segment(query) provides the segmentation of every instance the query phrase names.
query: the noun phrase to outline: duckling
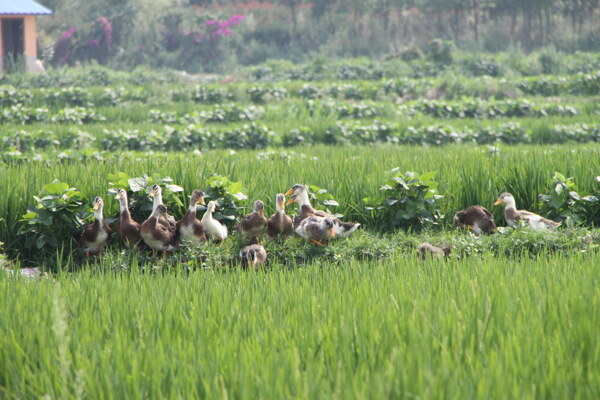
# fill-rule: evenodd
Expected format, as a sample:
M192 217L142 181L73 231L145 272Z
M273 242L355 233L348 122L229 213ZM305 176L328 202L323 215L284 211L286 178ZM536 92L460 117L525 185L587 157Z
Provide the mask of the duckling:
M487 209L479 205L474 205L464 210L458 211L454 216L454 225L460 228L471 229L477 236L481 236L483 233L490 234L494 233L496 227L493 216Z
M158 205L163 204L162 195L162 189L159 184L152 185L151 191L149 195L153 200L153 206L152 210L154 211ZM176 223L175 219L171 216L167 214L161 215L159 219L159 223L168 227L169 229L174 230L176 229Z
M80 237L79 242L83 249L84 253L88 258L92 255L96 255L102 252L102 251L107 244L112 231L104 221L103 210L104 203L102 197L96 197L93 202L94 222L85 228Z
M207 206L207 209L201 220L202 225L206 234L210 236L213 240L222 241L227 238L228 232L227 227L221 224L220 222L213 218L213 213L216 207L216 203L214 201L210 201Z
M201 222L196 215L196 206L198 202L202 205L205 205L204 196L202 190L194 190L191 196L189 207L182 219L176 223L177 229L178 239L186 240L195 243L200 243L206 241L207 237Z
M239 254L243 268L248 268L250 265L253 269L257 269L257 265L264 265L267 259L267 254L263 246L258 243L258 238L253 236L246 246L241 250Z
M164 257L166 253L174 250L175 246L173 245L174 231L159 222L161 216L165 217L167 212L166 206L160 203L153 211L151 215L141 226L141 236L143 240L154 252L158 251L162 251Z
M314 216L322 218L328 218L332 219L336 236L340 238L346 238L361 225L358 223L343 222L331 214L319 210L315 210L311 205L308 199L308 195L299 195L293 194L287 204L290 204L296 202L299 206L300 210L299 219L299 223L310 216ZM307 192L299 192L303 194Z
M249 239L253 237L259 238L263 235L264 230L267 226L268 222L264 215L264 203L260 200L256 200L253 207L253 212L245 216L240 222L237 227L240 233L242 238Z
M285 212L285 198L284 194L280 193L276 195L276 212L269 218L267 231L269 236L274 239L278 238L285 239L293 235L294 229L294 225L292 219Z
M512 194L505 192L504 191L493 205L505 204L505 219L509 227L516 227L519 223L520 219L524 221L533 229L538 231L548 229L554 229L558 227L560 223L541 217L541 216L526 210L517 210L515 200Z
M451 248L448 246L437 247L427 242L425 242L418 245L416 250L418 254L420 260L424 261L427 257L436 258L440 258L449 257L451 253Z
M128 206L128 199L127 192L123 189L117 189L116 199L119 200L120 208L119 216L115 225L115 229L121 239L129 249L135 246L139 249L142 242L140 228L140 224L132 219Z
M316 216L310 216L305 218L295 230L297 234L303 238L312 242L318 246L322 246L323 245L322 241L336 236L334 229L334 222L332 218L328 217L325 218Z

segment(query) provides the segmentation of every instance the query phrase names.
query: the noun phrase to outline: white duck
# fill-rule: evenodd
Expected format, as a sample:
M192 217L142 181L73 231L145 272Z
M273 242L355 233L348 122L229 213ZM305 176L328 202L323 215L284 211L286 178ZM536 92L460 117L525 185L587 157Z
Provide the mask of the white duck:
M515 200L512 194L505 192L500 195L494 205L505 204L505 219L509 227L516 227L519 223L520 220L524 220L531 228L537 231L549 229L554 229L558 227L560 223L544 218L539 215L526 210L517 210Z
M228 234L227 227L215 219L213 217L213 213L216 207L216 203L214 201L210 201L207 206L207 209L201 220L201 223L205 231L213 240L222 241L227 238Z

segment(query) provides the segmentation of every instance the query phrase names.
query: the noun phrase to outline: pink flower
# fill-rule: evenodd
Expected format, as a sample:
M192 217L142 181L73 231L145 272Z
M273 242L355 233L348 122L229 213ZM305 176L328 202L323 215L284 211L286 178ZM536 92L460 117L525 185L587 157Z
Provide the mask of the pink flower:
M220 22L217 20L212 19L214 20L210 20L206 22L206 25L212 25L217 24Z
M63 33L60 38L65 40L71 38L77 30L77 28L75 27L73 27Z

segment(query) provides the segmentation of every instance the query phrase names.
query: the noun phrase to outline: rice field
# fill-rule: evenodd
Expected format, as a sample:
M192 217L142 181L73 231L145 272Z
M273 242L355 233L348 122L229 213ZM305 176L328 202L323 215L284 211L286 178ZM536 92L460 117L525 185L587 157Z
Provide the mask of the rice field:
M389 81L290 81L256 82L248 78L226 85L199 83L198 88L168 79L142 85L84 85L65 89L32 79L1 90L3 140L0 144L0 266L0 308L0 398L343 398L413 398L592 399L600 397L600 343L596 338L600 319L599 203L571 199L550 211L540 196L556 192L556 172L568 178L569 189L582 198L600 196L600 137L597 87L575 74L563 77L501 78L443 77ZM69 239L49 253L26 246L23 217L45 186L57 179L80 191L86 208L96 196L104 197L106 218L116 217L119 207L111 190L119 172L131 177L169 178L184 190L170 195L169 212L180 219L192 192L216 174L238 183L247 198L237 217L249 212L254 199L264 200L268 216L274 211L275 196L298 182L326 189L339 204L330 210L362 225L350 238L318 247L297 237L282 243L264 240L269 262L263 271L240 270L237 254L243 243L235 232L223 243L183 249L165 258L128 251L115 239L102 255L87 261ZM405 229L385 229L379 211L370 209L369 198L377 197L395 169L420 173L435 171L441 218L438 225ZM480 238L453 226L453 213L478 203L491 210L498 226L505 226L503 208L492 205L501 191L513 193L518 207L557 218L579 212L585 218L548 233L519 228ZM453 248L449 258L419 260L414 248L422 241ZM25 279L9 271L34 266L50 273L46 279ZM433 89L438 97L424 101ZM401 94L399 82L409 89Z

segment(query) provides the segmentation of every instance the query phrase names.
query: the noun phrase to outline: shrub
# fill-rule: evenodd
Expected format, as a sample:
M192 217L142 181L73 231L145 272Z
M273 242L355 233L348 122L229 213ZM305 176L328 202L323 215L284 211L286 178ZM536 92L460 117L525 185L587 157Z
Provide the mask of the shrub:
M549 185L550 192L539 196L541 204L546 216L559 221L563 221L568 228L585 222L592 206L599 201L598 197L590 195L580 195L577 191L577 187L573 177L566 178L561 174L556 172Z
M241 182L233 182L224 176L215 175L210 177L205 181L203 190L205 197L212 201L216 201L219 207L212 217L228 225L230 229L234 227L236 222L243 216L246 208L248 198L244 191L243 186Z
M454 43L450 41L444 41L440 39L433 39L428 43L427 48L427 54L429 59L437 63L446 64L452 64L453 61Z
M367 210L374 210L375 218L380 220L382 228L401 228L418 230L439 224L442 218L441 210L439 206L439 200L444 197L439 195L437 189L438 183L434 179L437 172L431 171L420 175L414 172L401 172L396 168L390 171L391 177L380 189L380 197L362 199L368 205Z
M36 249L47 256L57 249L69 244L73 236L79 233L84 225L86 219L90 214L85 205L84 195L75 188L71 188L68 184L55 179L53 182L44 186L41 196L34 196L35 203L29 206L26 213L21 218L18 234L24 238L24 247L28 249Z

